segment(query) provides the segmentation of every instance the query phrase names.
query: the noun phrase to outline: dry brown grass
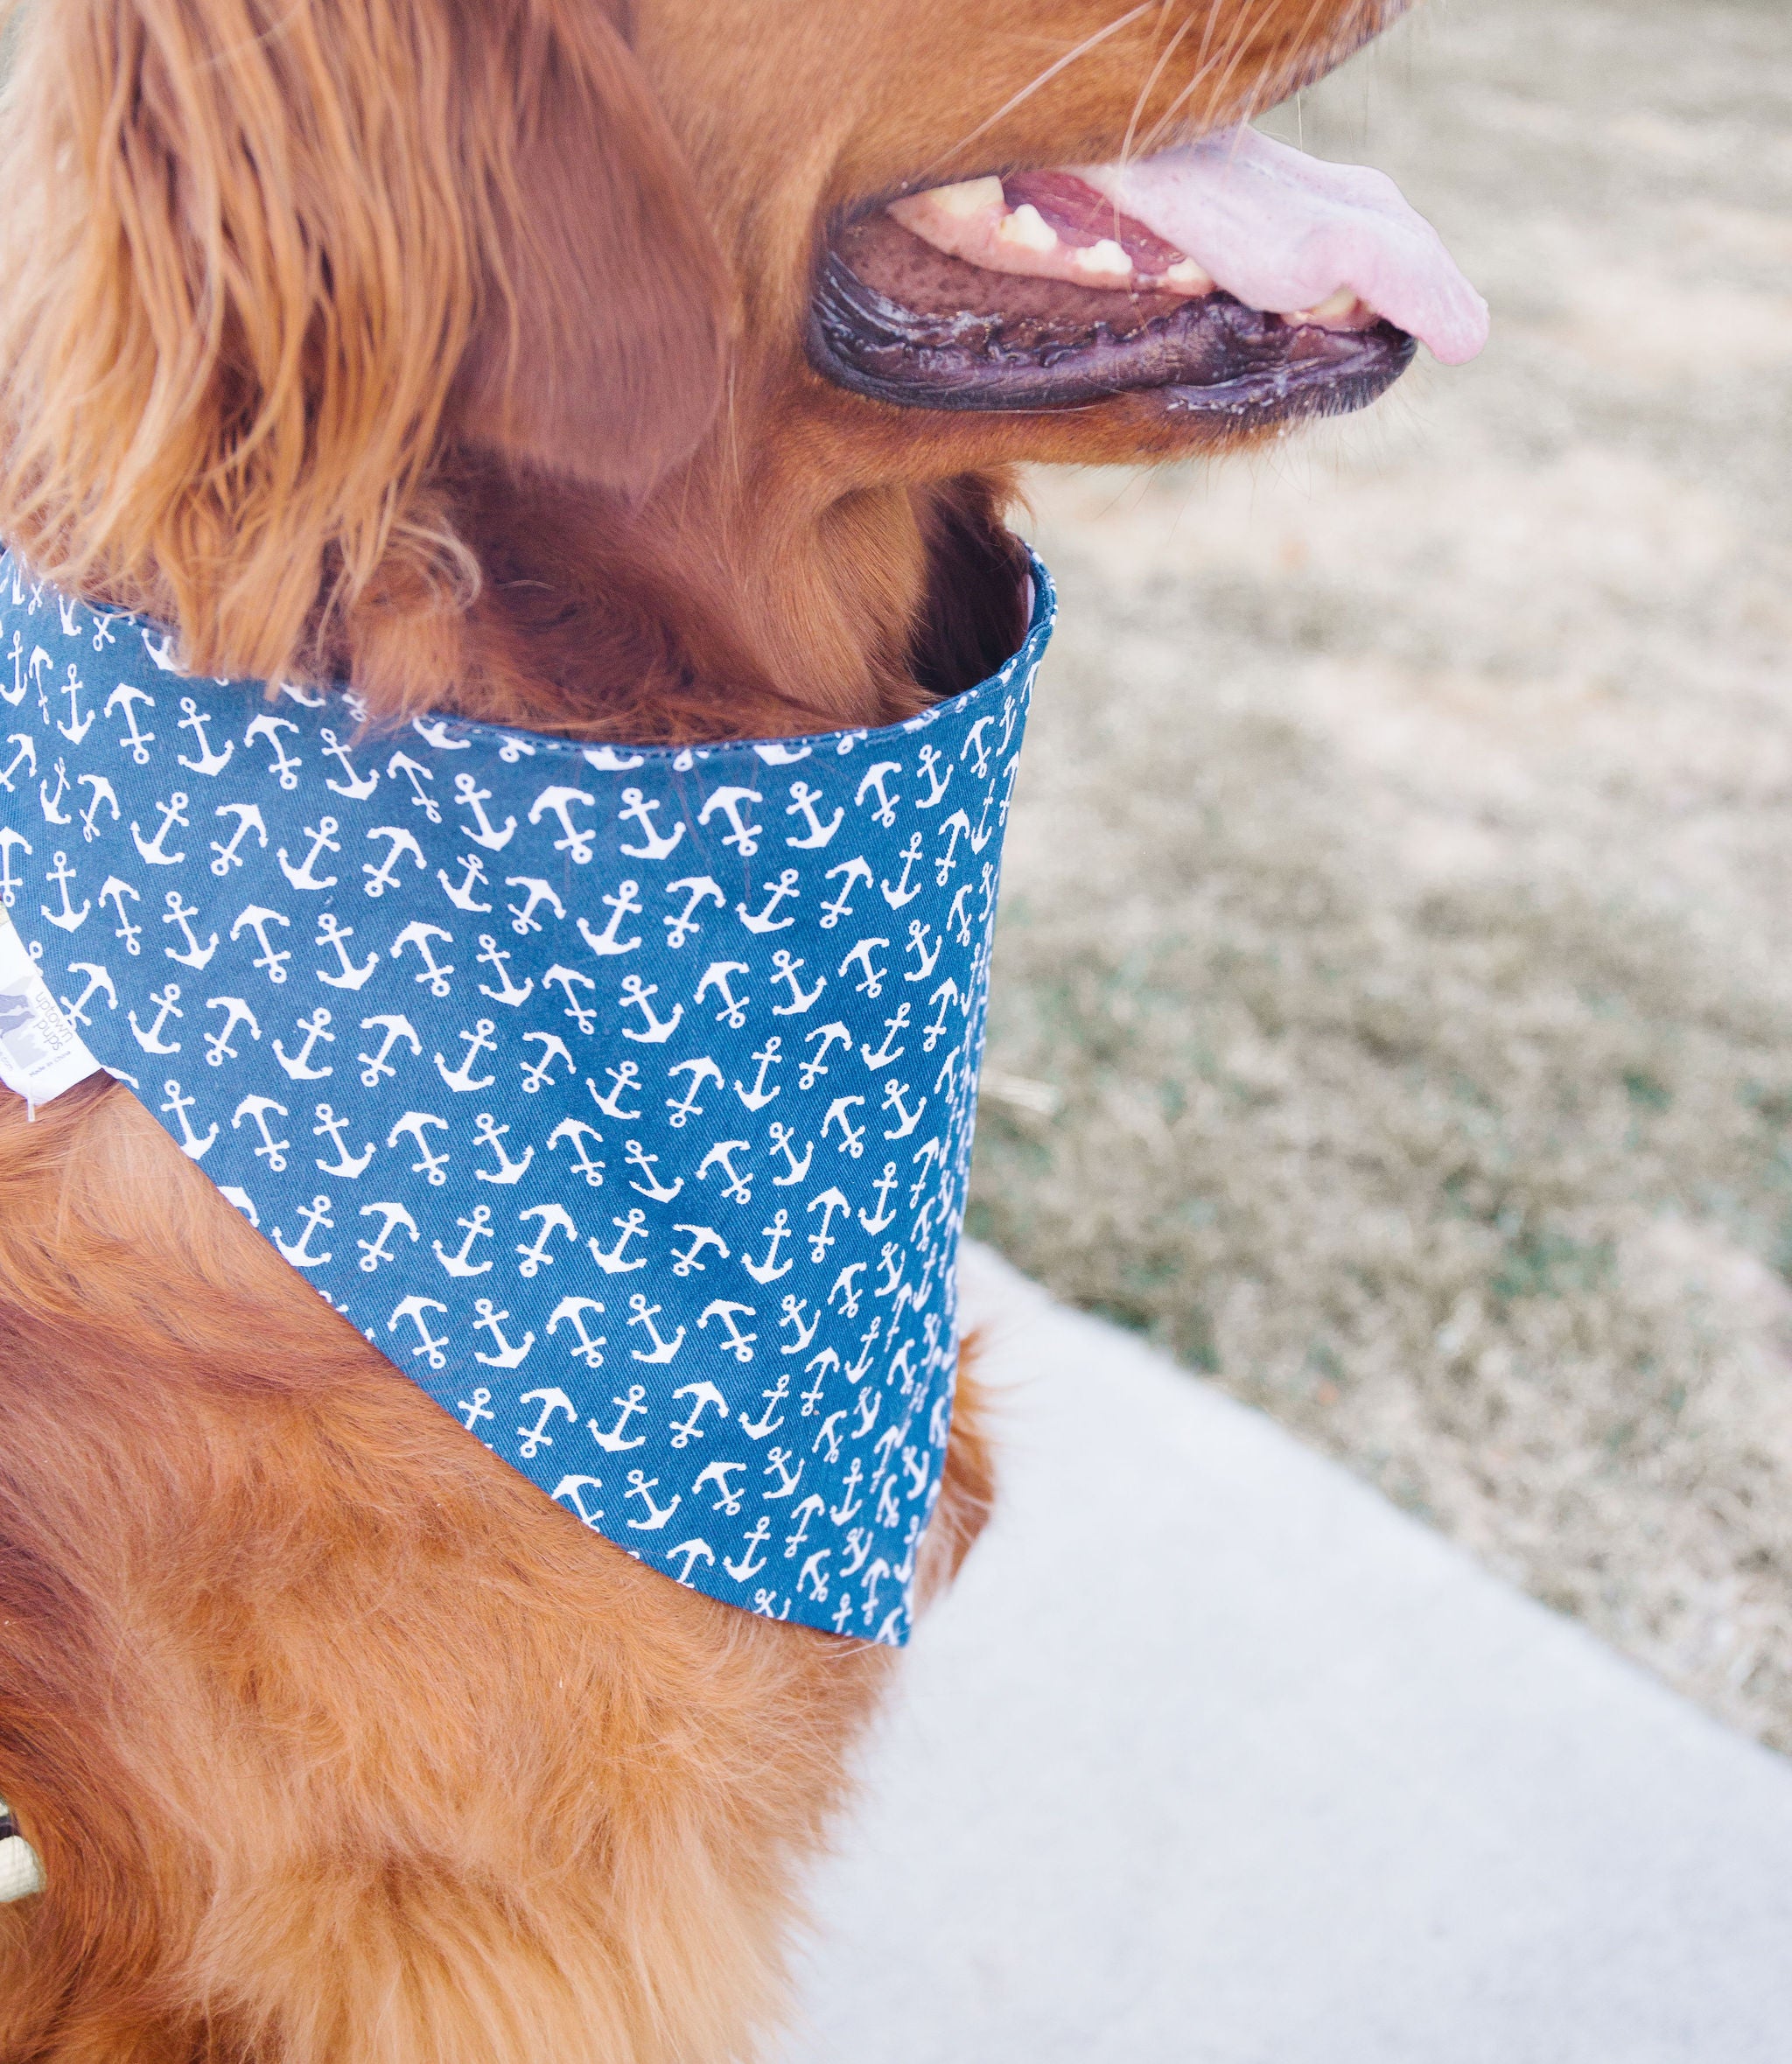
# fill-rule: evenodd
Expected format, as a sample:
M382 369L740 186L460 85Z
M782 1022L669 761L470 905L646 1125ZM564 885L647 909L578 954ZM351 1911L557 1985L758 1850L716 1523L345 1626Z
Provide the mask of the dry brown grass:
M973 1225L1065 1294L1142 1327L1739 1725L1792 1749L1792 18L1780 0L1494 0L1438 12L1306 99L1308 146L1384 164L1441 224L1496 308L1496 345L1466 373L1420 369L1382 410L1244 471L1039 478L1037 532L1065 591L1065 625L1040 701L1011 848L990 1061L1062 1093L1052 1118L1011 1097L985 1102Z

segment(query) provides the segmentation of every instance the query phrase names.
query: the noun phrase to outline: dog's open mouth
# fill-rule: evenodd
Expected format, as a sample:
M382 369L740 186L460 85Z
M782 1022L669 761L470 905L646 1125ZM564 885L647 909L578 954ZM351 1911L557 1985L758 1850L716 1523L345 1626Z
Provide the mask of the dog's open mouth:
M826 249L812 305L808 350L817 369L844 386L888 402L935 409L1014 410L1074 407L1144 390L1168 411L1193 411L1242 426L1361 407L1399 376L1421 340L1446 364L1474 358L1487 339L1488 311L1432 229L1381 172L1320 162L1242 127L1139 161L982 178L918 192L845 221Z

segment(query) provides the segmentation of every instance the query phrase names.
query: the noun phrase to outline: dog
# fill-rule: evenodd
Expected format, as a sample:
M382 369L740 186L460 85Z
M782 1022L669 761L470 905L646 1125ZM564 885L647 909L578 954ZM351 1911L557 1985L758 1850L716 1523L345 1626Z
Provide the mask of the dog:
M0 535L53 590L165 626L187 677L352 685L372 738L423 717L630 749L848 733L922 718L1003 668L1028 632L1027 558L1002 523L1021 460L1131 461L1238 448L1382 391L1423 339L1450 360L1477 347L1477 303L1384 191L1299 169L1238 125L1321 74L1403 12L1404 0L1038 0L1027 9L928 0L772 8L729 0L47 0L20 16L7 89ZM42 1863L43 1892L0 1909L0 2059L693 2063L752 2054L778 2026L802 1879L848 1788L850 1752L890 1678L888 1646L743 1611L636 1560L484 1448L320 1302L126 1089L100 1074L39 1105L0 1108L0 1788ZM992 1507L986 1410L966 1364L914 1585L923 1601L949 1580Z

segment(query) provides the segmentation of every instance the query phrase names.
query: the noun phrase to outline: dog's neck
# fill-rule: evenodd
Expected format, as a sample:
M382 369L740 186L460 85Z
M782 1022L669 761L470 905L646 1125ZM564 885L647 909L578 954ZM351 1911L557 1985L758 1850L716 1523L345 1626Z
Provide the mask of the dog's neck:
M452 479L462 532L481 566L481 589L459 633L453 664L430 663L428 644L402 634L414 618L370 610L348 665L378 706L431 704L488 721L571 735L645 743L775 736L895 722L989 675L1018 646L1025 628L1022 549L999 521L1011 483L997 474L968 475L931 486L876 486L816 506L791 479L729 480L720 465L692 469L639 507L562 479L466 457Z

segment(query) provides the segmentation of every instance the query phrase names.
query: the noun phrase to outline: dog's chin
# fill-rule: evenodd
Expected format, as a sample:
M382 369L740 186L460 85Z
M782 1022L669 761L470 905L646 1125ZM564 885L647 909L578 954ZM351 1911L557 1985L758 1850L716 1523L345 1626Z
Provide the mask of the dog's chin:
M811 301L808 353L816 369L842 387L888 403L936 410L1022 412L1090 408L1128 395L1159 419L1246 430L1356 409L1377 398L1411 362L1416 339L1385 320L1350 331L1301 323L1250 307L1222 290L1195 298L1158 292L1102 290L1066 281L993 272L934 248L882 213L849 222L827 248Z

